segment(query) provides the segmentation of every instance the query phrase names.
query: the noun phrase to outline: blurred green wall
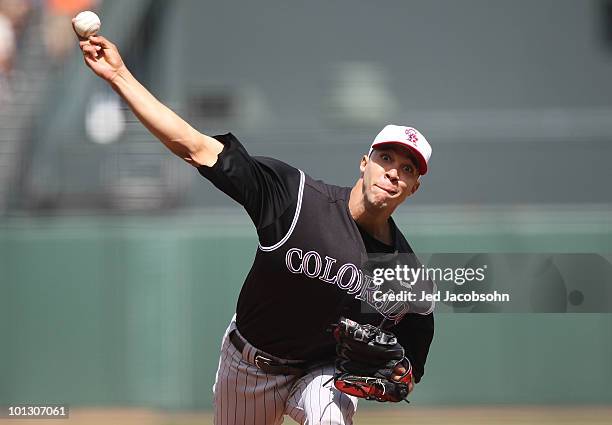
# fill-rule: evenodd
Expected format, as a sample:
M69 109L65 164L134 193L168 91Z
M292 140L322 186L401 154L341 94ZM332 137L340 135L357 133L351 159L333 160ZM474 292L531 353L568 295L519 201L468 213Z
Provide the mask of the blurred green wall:
M221 213L182 215L167 217L99 217L11 218L0 223L0 404L23 402L62 402L71 405L139 405L172 408L209 408L220 340L234 309L239 289L256 250L255 234L244 215L231 216ZM612 314L439 314L426 375L412 399L419 404L507 403L612 404ZM504 233L502 228L477 233L466 227L461 233L450 231L429 232L426 226L410 230L410 221L402 216L397 221L409 234L414 247L423 252L484 251L521 252L527 250L589 252L611 247L610 231L580 235L562 230L546 233Z

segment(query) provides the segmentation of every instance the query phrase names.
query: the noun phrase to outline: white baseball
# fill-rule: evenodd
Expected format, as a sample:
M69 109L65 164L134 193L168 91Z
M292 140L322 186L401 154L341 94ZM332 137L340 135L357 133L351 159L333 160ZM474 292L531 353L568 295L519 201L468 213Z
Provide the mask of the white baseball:
M81 37L86 38L90 36L95 35L99 30L101 26L101 22L99 17L93 12L89 11L80 12L75 18L74 25L76 31Z

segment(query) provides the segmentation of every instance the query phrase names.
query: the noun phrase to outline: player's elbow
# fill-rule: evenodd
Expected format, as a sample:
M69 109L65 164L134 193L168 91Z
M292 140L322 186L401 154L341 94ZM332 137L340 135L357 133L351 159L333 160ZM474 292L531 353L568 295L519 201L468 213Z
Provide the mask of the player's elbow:
M181 155L180 157L187 163L191 165L196 168L206 165L206 161L202 159L199 155L195 154L189 154L187 155Z
M216 163L218 155L223 150L223 145L215 139L204 135L192 129L190 136L183 139L172 141L167 144L175 155L179 157L189 164L197 168L204 165L211 167Z
M197 166L201 165L196 163L197 159L197 155L196 154L197 150L190 146L182 139L174 139L172 140L164 140L163 142L166 147L175 155L190 164Z
M212 167L216 162L220 153L223 149L223 145L217 140L211 137L202 134L196 131L196 136L192 139L194 143L190 145L190 149L188 151L188 156L184 157L184 160L195 167L205 166Z

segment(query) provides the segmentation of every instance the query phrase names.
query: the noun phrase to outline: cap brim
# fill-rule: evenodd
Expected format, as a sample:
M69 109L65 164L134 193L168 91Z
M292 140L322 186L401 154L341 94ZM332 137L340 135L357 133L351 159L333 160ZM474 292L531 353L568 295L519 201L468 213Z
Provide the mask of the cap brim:
M399 141L387 141L381 142L372 145L372 149L384 145L399 145L403 147L408 148L415 156L418 162L417 167L418 165L420 175L425 175L428 170L428 166L426 161L422 154L413 146L409 144Z

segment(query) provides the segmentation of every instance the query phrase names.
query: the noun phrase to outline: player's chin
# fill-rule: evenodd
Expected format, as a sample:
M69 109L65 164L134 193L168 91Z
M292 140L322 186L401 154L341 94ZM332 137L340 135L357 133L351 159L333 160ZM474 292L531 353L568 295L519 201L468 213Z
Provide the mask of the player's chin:
M392 205L391 200L388 196L377 194L371 198L370 203L371 204L373 208L383 210L388 208Z
M396 205L401 203L403 197L400 192L395 193L391 193L386 191L380 191L375 193L373 197L376 203L386 206Z

